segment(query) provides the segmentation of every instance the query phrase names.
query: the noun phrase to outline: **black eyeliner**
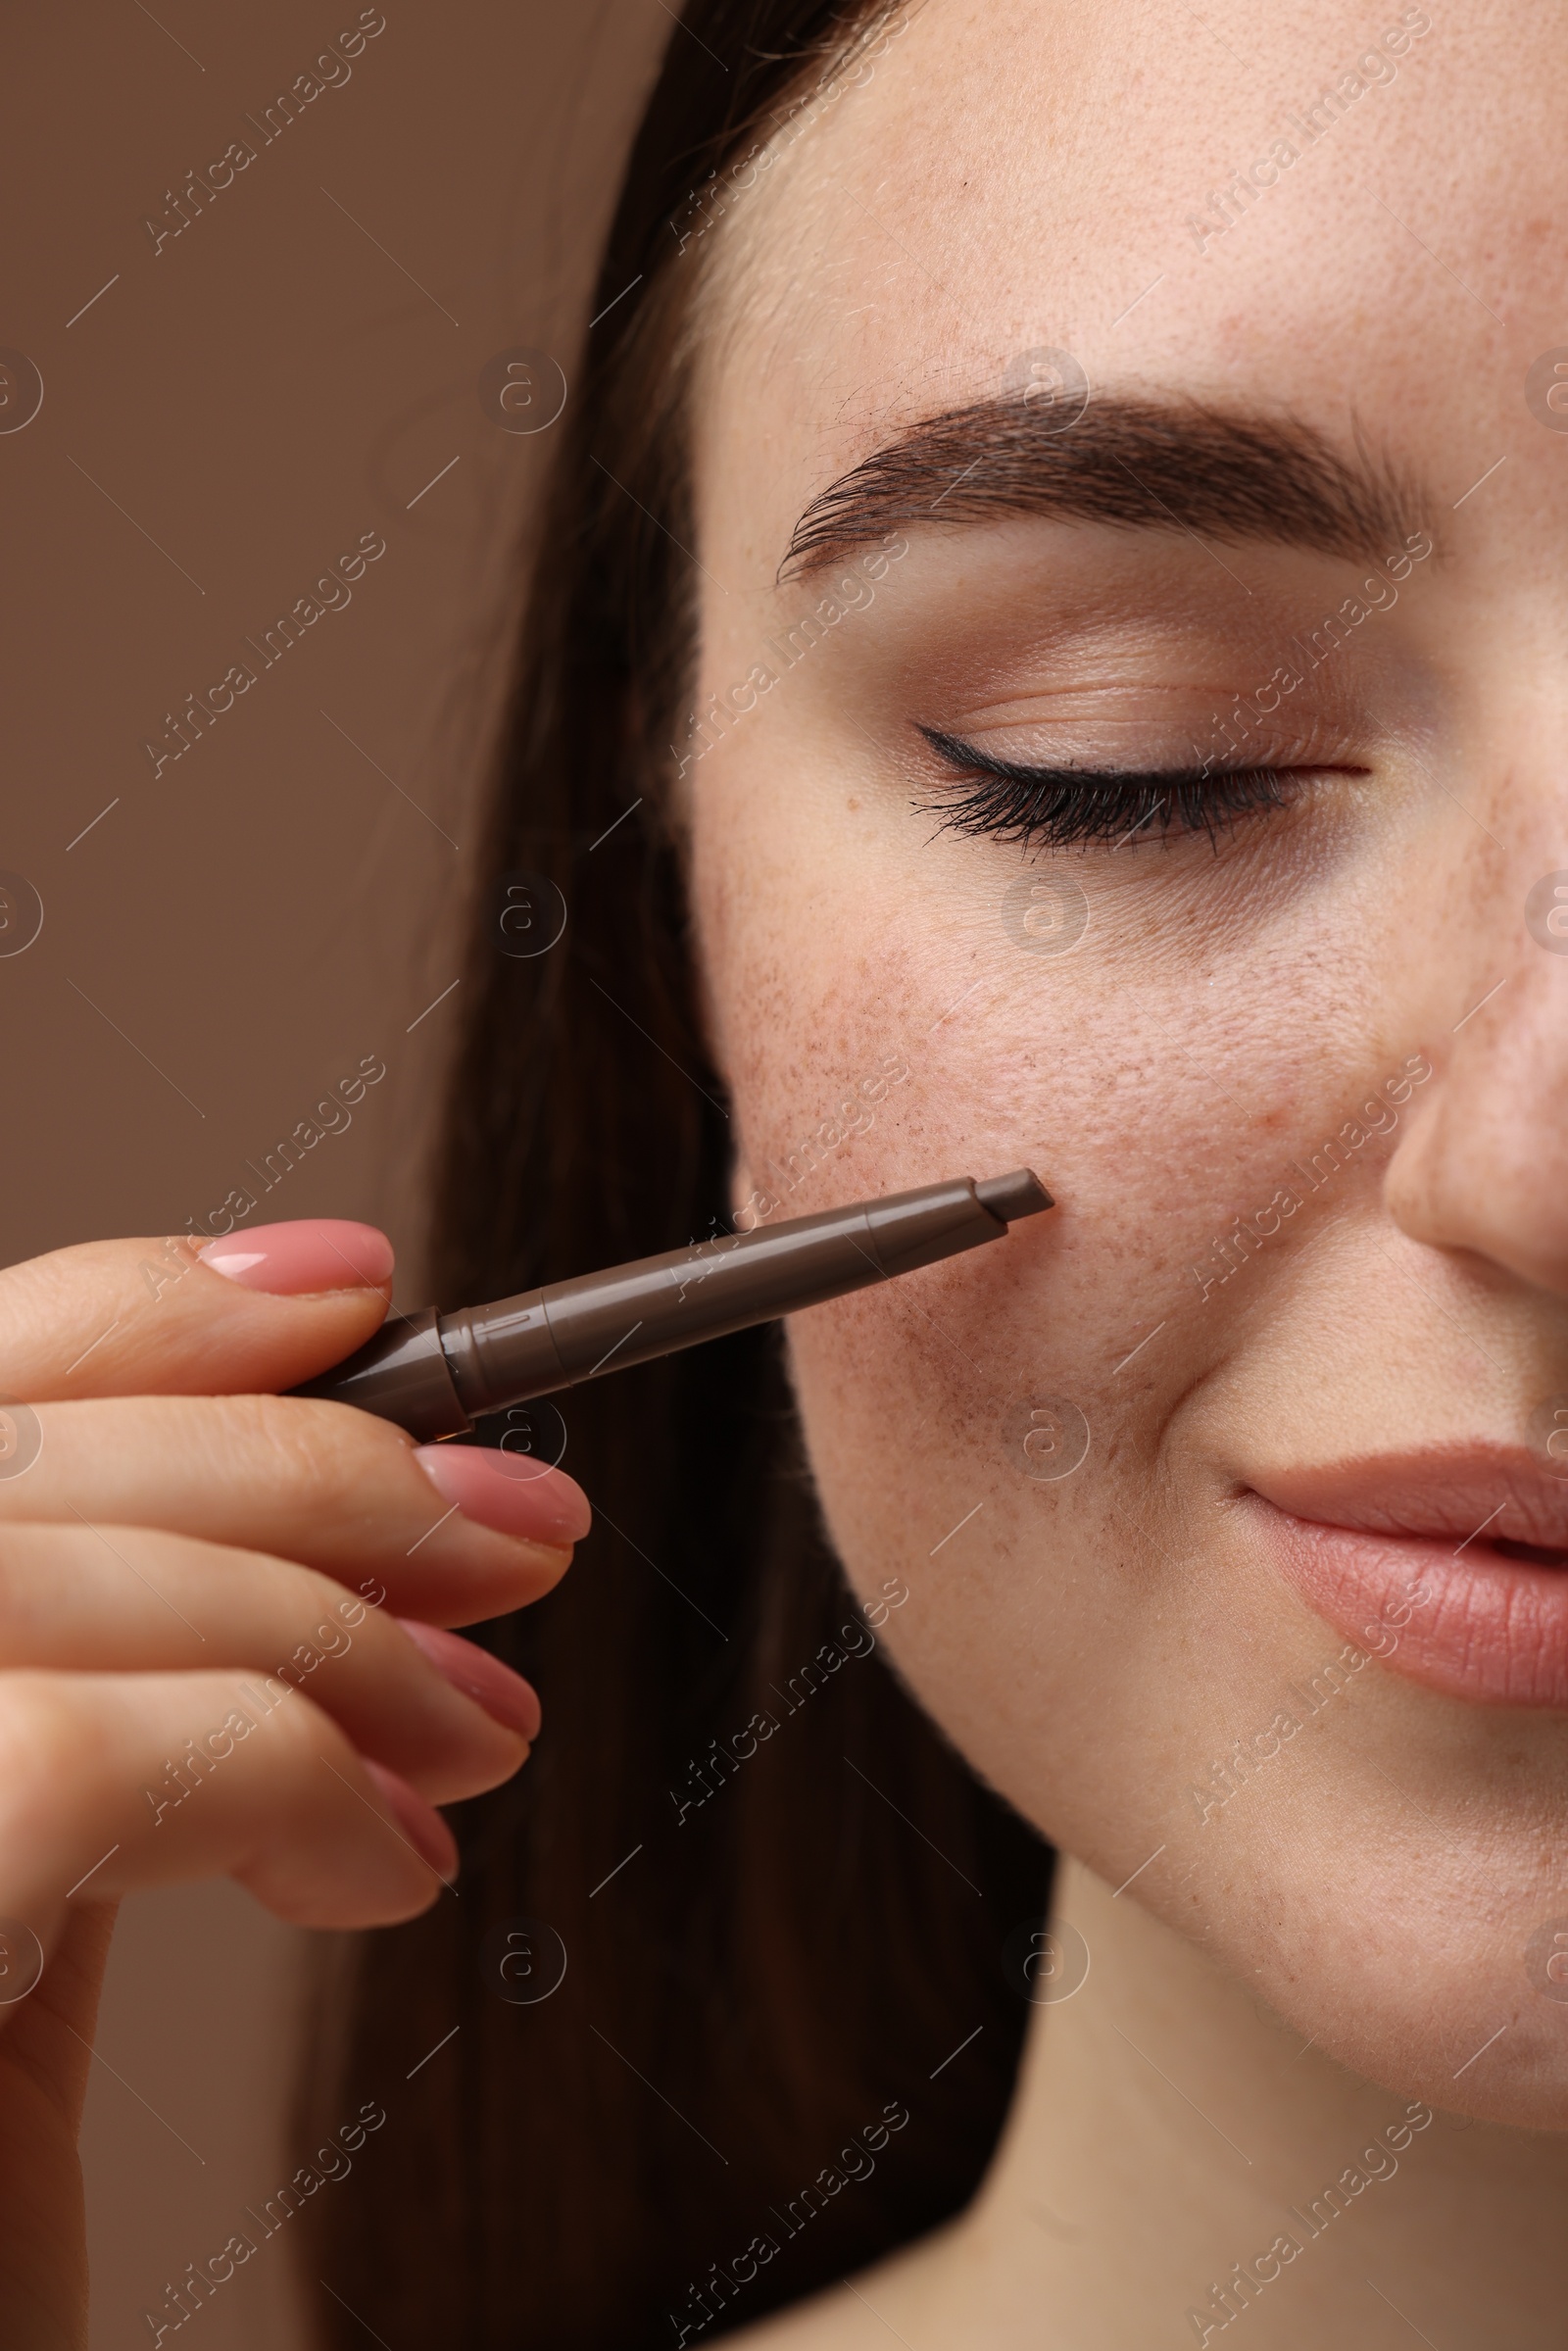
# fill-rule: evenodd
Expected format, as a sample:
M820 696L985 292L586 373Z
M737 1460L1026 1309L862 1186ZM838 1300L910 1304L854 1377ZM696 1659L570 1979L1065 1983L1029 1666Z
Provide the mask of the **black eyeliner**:
M1026 845L1087 846L1139 832L1170 802L1171 817L1156 836L1204 831L1215 847L1218 829L1242 816L1286 806L1291 796L1285 787L1291 769L1256 766L1218 768L1209 763L1183 769L1128 770L1039 766L999 759L923 723L917 729L932 750L961 776L987 778L955 801L940 784L941 801L921 800L914 805L942 815L942 828Z

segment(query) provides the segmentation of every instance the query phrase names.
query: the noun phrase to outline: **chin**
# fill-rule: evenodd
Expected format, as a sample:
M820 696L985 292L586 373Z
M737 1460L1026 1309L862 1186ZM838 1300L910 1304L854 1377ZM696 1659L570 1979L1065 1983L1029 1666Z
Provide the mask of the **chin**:
M1510 1870L1507 1837L1477 1837L1469 1852L1440 1851L1435 1837L1395 1859L1359 1844L1354 1823L1319 1842L1323 1868L1309 1878L1268 1877L1263 1853L1245 1874L1254 1890L1243 1897L1237 1876L1217 1882L1211 1919L1225 1918L1206 1948L1330 2059L1399 2097L1417 2097L1441 2111L1534 2131L1568 2130L1568 1996L1546 1974L1559 1926L1568 1952L1568 1901L1528 1890L1540 1847L1522 1836ZM1384 1821L1384 1837L1397 1837L1396 1823Z

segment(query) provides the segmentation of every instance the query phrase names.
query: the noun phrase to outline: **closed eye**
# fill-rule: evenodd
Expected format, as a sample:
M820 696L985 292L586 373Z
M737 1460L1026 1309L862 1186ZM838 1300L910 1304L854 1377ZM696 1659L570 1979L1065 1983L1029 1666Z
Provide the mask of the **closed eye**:
M1308 775L1323 772L1322 765L1218 766L1205 762L1181 768L1137 770L1032 764L998 758L942 731L921 725L917 730L939 759L957 773L953 783L938 778L931 796L912 805L941 813L940 829L1028 846L1109 845L1204 831L1215 848L1219 831L1232 829L1241 818L1293 805Z

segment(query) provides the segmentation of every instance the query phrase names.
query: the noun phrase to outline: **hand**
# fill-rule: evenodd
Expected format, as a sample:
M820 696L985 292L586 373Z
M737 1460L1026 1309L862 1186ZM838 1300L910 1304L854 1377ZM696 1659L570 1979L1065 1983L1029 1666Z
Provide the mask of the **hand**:
M338 1929L395 1922L428 1907L456 1867L456 1845L433 1806L494 1787L521 1765L540 1721L530 1686L450 1629L526 1604L556 1584L590 1517L581 1491L558 1470L473 1447L417 1447L402 1431L348 1407L274 1394L325 1369L373 1334L387 1308L393 1253L367 1226L315 1221L261 1229L209 1245L122 1241L74 1248L0 1272L0 2339L17 2351L74 2351L85 2342L85 2259L75 2139L114 1903L129 1889L230 1875L285 1920Z

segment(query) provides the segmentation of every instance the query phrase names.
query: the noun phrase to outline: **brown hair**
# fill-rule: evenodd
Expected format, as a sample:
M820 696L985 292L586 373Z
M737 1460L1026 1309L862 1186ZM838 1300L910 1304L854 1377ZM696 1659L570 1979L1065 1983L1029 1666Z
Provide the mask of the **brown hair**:
M825 1544L802 1457L776 1329L747 1333L564 1396L568 1466L594 1501L597 1525L558 1592L478 1636L537 1683L547 1722L534 1758L514 1783L453 1813L464 1861L458 1887L412 1925L352 1940L352 1982L324 2004L305 2106L312 2132L378 2113L347 2178L309 2188L310 2292L324 2343L463 2346L465 2351L638 2351L746 2325L929 2228L969 2198L993 2146L1010 2090L1026 2010L1003 1974L1004 1940L1045 1908L1049 1852L976 1778L901 1688ZM694 243L738 184L734 165L841 73L893 11L815 0L694 0L674 33L631 157L592 310L598 317L561 431L504 741L435 1211L437 1296L460 1304L699 1238L727 1223L728 1115L698 1021L678 850L652 805L688 687L692 622L680 354ZM499 954L486 912L499 876L522 871L554 881L568 910L560 945L533 961Z

